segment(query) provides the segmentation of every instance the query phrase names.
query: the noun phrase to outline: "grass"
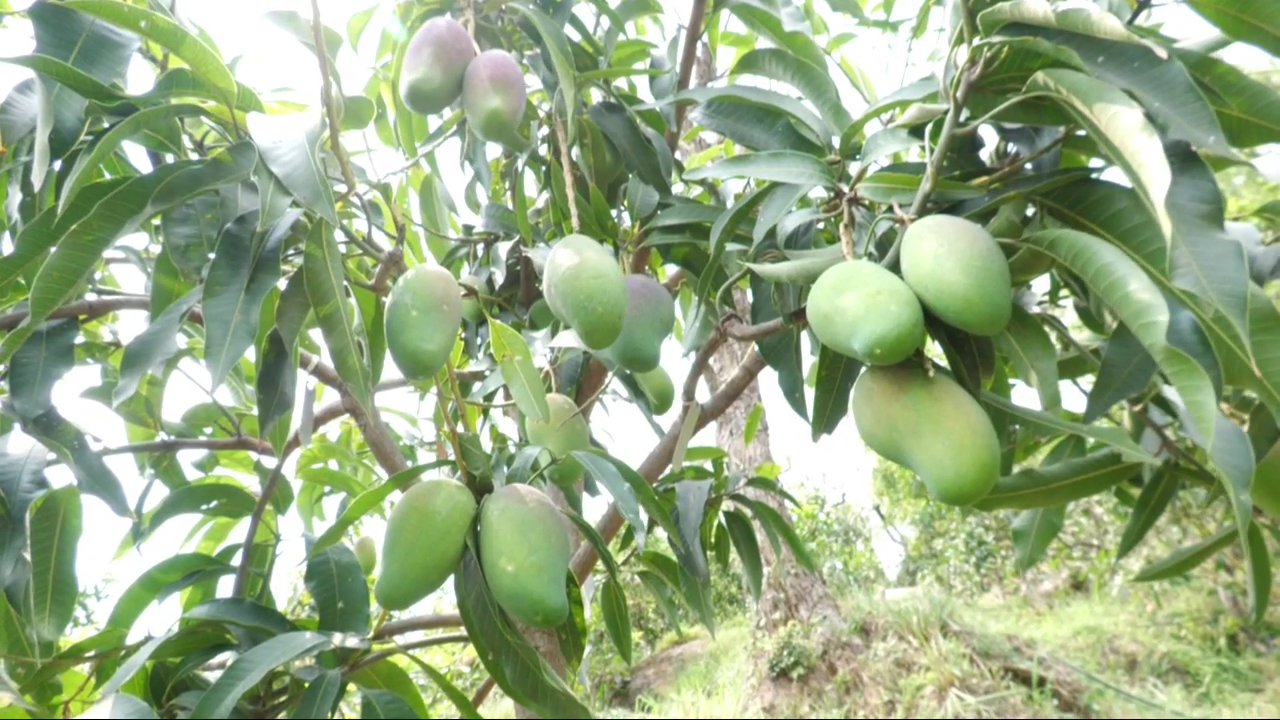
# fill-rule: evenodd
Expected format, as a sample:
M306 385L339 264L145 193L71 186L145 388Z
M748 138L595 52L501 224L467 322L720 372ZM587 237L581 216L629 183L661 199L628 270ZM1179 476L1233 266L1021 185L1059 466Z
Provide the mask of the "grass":
M1120 597L1071 598L1041 608L1018 601L977 603L925 595L892 602L872 596L846 599L849 638L861 645L859 661L839 669L834 680L822 687L806 687L789 697L794 706L774 717L977 718L1121 717L1280 718L1280 655L1274 635L1245 627L1222 609L1213 592L1202 587L1179 590L1164 587L1159 593L1144 588ZM705 639L699 653L674 670L668 668L666 681L641 697L634 708L599 708L601 717L687 718L765 717L755 697L745 691L748 678L761 667L751 641L753 630L745 618L724 624L714 640ZM672 665L669 657L649 662Z

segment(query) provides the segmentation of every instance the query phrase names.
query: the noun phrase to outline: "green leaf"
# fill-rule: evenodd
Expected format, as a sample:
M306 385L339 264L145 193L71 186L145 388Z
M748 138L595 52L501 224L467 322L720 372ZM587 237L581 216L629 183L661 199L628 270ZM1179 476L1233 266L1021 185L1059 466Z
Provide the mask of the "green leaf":
M170 18L145 8L112 0L62 0L59 4L100 18L116 26L139 34L171 52L189 66L197 75L219 91L229 107L235 107L238 91L238 85L230 69L222 62L217 53L200 39Z
M894 172L880 171L867 176L856 188L859 195L874 202L889 204L896 203L906 205L912 203L923 180L922 176ZM982 196L984 191L961 182L944 178L937 181L931 197L938 202L953 202Z
M55 207L47 208L22 228L13 242L14 248L12 252L0 258L0 290L7 288L16 280L28 273L31 267L43 258L46 252L60 240L54 231L56 224L67 223L73 224L81 222L92 212L100 201L127 183L130 179L114 178L93 183L82 192L80 200L60 216Z
M482 664L494 679L498 687L514 702L543 717L570 718L592 718L591 712L574 695L561 679L511 623L492 597L475 554L468 546L455 577L455 592L458 606L468 635Z
M247 517L257 505L256 497L240 485L211 478L172 489L147 516L143 537L148 536L169 519L185 514L194 514L210 517L240 518Z
M424 661L410 654L409 659L415 663L423 672L427 674L459 711L459 717L470 720L484 720L482 716L472 703L470 698L448 680L447 676L429 665Z
M811 154L821 155L832 133L825 122L799 100L779 92L743 84L735 84L724 86L706 86L687 89L676 95L676 102L695 101L705 106L714 103L723 107L726 102L749 107L756 112L751 115L758 126L763 121L775 126L777 131L786 130L785 126L776 125L777 119L785 119L792 125L790 130L806 140Z
M149 605L154 602L161 602L164 598L190 584L200 577L212 573L226 575L235 571L235 567L224 561L205 554L195 553L183 553L170 556L145 571L120 595L106 623L108 628L117 628L129 631Z
M775 150L732 156L716 162L689 170L684 173L684 178L690 181L705 180L721 180L744 177L764 181L832 187L836 184L831 168L824 161L809 154L785 150Z
M32 610L28 619L39 640L50 642L59 640L73 618L79 591L76 569L77 545L80 539L83 525L81 498L76 486L65 486L45 493L32 504L30 520L29 540L31 571L30 589Z
M636 537L637 546L643 547L646 535L646 524L640 512L640 505L635 490L624 478L616 465L600 451L573 451L569 455L582 465L596 483L603 486L614 499L618 509L632 527Z
M373 407L371 369L367 355L368 347L362 324L355 317L355 311L347 298L343 259L331 226L321 218L313 224L306 240L302 268L307 295L314 311L335 369L361 407L368 413Z
M30 69L54 81L88 100L106 101L126 99L127 95L103 82L91 74L58 58L43 54L31 54L0 58L0 62Z
M1172 47L1171 51L1190 73L1216 113L1227 140L1235 147L1254 147L1280 141L1280 91L1251 77L1232 64L1220 60L1211 55L1180 47Z
M1120 166L1139 193L1166 240L1172 237L1172 223L1165 206L1172 176L1160 136L1147 119L1143 108L1121 90L1077 71L1062 69L1039 70L1027 83L1025 91L1050 93L1084 127L1112 161Z
M979 399L987 406L988 411L1009 416L1024 428L1041 436L1055 436L1065 432L1098 442L1109 446L1128 459L1140 463L1159 464L1159 460L1133 441L1125 430L1119 427L1077 423L1046 412L1020 406L1005 398L985 390Z
M143 700L133 695L124 693L113 693L104 696L88 708L79 718L117 718L121 720L152 720L159 717L154 710Z
M331 717L338 701L344 684L341 672L336 669L320 669L319 673L308 685L299 698L298 703L288 717L297 720L312 720Z
M537 7L520 3L512 3L508 6L524 15L530 21L548 52L558 85L558 92L566 112L564 118L567 128L576 128L575 118L578 106L577 99L576 75L572 51L562 26L555 22Z
M1251 44L1268 52L1274 56L1280 56L1280 19L1271 0L1186 0L1189 6L1220 29L1232 39Z
M741 563L743 573L754 600L758 603L761 595L763 578L763 564L755 529L748 518L738 510L729 509L722 512L722 516L733 545Z
M11 434L0 436L0 588L8 587L14 579L14 573L25 552L27 544L28 512L31 503L50 487L43 473L47 465L47 451L38 444L31 444L25 451L15 452L9 442Z
M1206 370L1184 352L1167 341L1170 313L1166 299L1150 278L1119 248L1095 236L1072 230L1047 230L1023 237L1025 242L1052 256L1062 265L1079 275L1120 320L1134 333L1177 389L1188 409L1193 427L1203 445L1212 443L1217 400L1212 382Z
M412 708L398 695L390 691L373 689L364 689L361 693L361 718L365 720L378 719L421 718L426 716L421 715Z
M1112 406L1142 392L1152 380L1157 369L1155 361L1125 324L1118 323L1106 344L1101 364L1090 392L1083 418L1084 423L1092 423L1107 413Z
M300 658L312 655L331 646L331 641L323 635L307 631L296 631L275 637L250 649L233 660L223 672L204 692L191 712L191 717L228 717L233 710L243 694L255 686L269 673L277 668Z
M778 107L731 95L708 97L689 113L689 119L707 131L723 136L739 146L756 151L795 151L816 156L823 154L821 146L807 134L798 129L794 117Z
M220 624L229 629L235 628L250 631L254 642L261 642L275 636L301 629L276 609L252 600L240 598L216 598L191 608L184 615L184 619Z
M849 401L854 383L863 367L858 361L831 350L825 346L820 346L818 355L813 408L810 424L812 441L816 442L824 435L833 433L848 412Z
M1144 567L1132 578L1132 582L1148 582L1176 577L1187 573L1224 548L1237 538L1239 529L1234 525L1229 525L1203 541L1179 549L1165 557Z
M1144 484L1142 491L1136 501L1117 549L1117 559L1124 557L1140 543L1165 510L1180 488L1182 477L1178 472L1170 468L1163 468Z
M825 67L816 66L802 57L779 48L757 48L742 55L731 69L730 75L750 74L787 83L797 90L801 96L813 103L827 124L829 131L828 136L836 134L850 125L853 121Z
M990 493L973 506L977 509L987 511L997 509L1032 509L1058 506L1103 492L1133 477L1141 467L1139 463L1128 461L1117 452L1106 450L1039 468L1029 468L999 479Z
M104 251L118 238L137 229L141 223L154 214L214 187L244 179L252 166L256 152L250 142L234 145L204 160L184 161L162 166L151 173L130 180L97 202L86 212L67 212L74 222L57 222L40 234L26 239L46 248L57 246L59 251L50 255L35 278L30 292L30 314L21 326L8 334L0 347L0 363L8 361L34 329L72 296L89 277Z
M1040 561L1045 554L1049 545L1062 530L1065 520L1066 504L1048 507L1027 509L1019 513L1012 523L1012 535L1016 557L1016 567L1023 573Z
M1251 521L1247 534L1249 549L1247 555L1249 562L1249 594L1253 611L1252 618L1255 624L1263 622L1268 608L1272 585L1272 569L1269 551L1258 524Z
M259 436L266 438L277 421L294 408L298 369L291 352L278 329L274 329L268 334L266 343L259 357L259 365L255 379ZM282 447L276 447L277 454L282 451ZM287 426L280 426L287 431Z
M198 300L200 290L196 288L171 303L157 316L153 316L147 327L125 346L120 360L119 379L112 393L112 405L117 406L134 395L143 379L156 366L172 357L179 350L177 339L182 323Z
M813 284L821 274L831 267L845 260L840 245L832 245L819 250L805 251L793 251L788 254L789 259L768 263L752 263L746 262L742 264L763 279L772 283L785 283L806 286Z
M311 20L294 11L288 10L274 10L263 13L260 17L290 35L319 58L319 51L314 40L314 30ZM326 25L322 25L322 30L326 54L331 68L336 67L338 54L344 43L342 35Z
M315 554L340 541L347 529L360 520L373 509L380 506L395 491L401 489L424 472L434 469L453 465L452 461L440 460L417 465L397 473L375 487L359 495L345 508L337 520L313 542L310 553Z
M532 354L522 335L498 319L490 317L489 323L492 351L497 362L504 382L510 390L520 413L530 420L544 421L550 416L546 398L546 390L541 377L534 364Z
M302 132L297 132L295 117L256 115L250 116L250 134L257 145L263 161L280 183L304 205L315 212L330 225L335 226L339 224L331 181L328 177L320 157L320 144L325 135L326 123L320 119Z
M76 361L75 342L80 337L80 323L77 317L48 322L35 331L30 339L14 355L8 374L9 401L13 412L19 419L25 420L33 418L53 409L52 392L54 385L69 371L74 367Z
M1021 23L1076 32L1089 36L1122 42L1139 43L1141 38L1129 30L1119 18L1100 7L1093 5L1056 6L1042 0L1012 0L996 3L978 14L976 21L981 32L990 37L1010 23Z
M114 693L137 674L160 646L165 642L174 637L174 633L168 633L150 638L124 662L119 667L100 691L103 696L108 696Z
M303 581L316 606L318 614L318 630L362 635L370 631L370 603L369 582L354 552L346 544L335 544L309 556Z
M74 474L81 492L100 498L114 512L123 517L130 517L131 513L128 502L119 479L102 458L90 445L84 433L62 416L56 408L51 408L40 415L23 422L22 429L60 458Z
M601 613L607 632L619 655L627 665L632 665L632 628L627 600L624 592L616 579L612 577L606 577L599 587L599 600Z
M188 117L209 117L209 113L202 107L190 104L167 104L141 110L116 124L93 143L88 151L79 156L67 176L57 202L59 212L63 211L86 183L92 179L91 171L100 168L111 155L117 152L125 141L133 139L138 134L148 132L166 125L173 127L176 119ZM180 149L174 148L175 153Z
M1010 322L1002 332L995 337L995 345L1010 361L1017 376L1038 391L1042 409L1051 412L1061 411L1061 402L1057 364L1057 352L1047 332L1037 319L1020 306L1015 304Z
M285 215L260 242L256 232L257 222L256 213L246 213L225 227L219 238L216 251L204 283L202 306L206 339L204 355L210 375L211 391L220 387L228 375L257 337L262 304L281 276L281 263L284 241L294 223L302 214L299 209Z
M713 484L711 480L686 480L675 484L676 501L673 514L681 542L674 548L680 564L701 584L709 586L710 580L710 570L702 540L702 526L707 503Z
M794 528L780 512L766 503L750 499L739 493L734 493L731 497L736 501L749 507L760 524L780 536L786 543L799 565L813 572L817 572L817 565L804 543L796 532Z
M589 117L599 126L601 131L617 150L618 154L629 172L638 175L641 180L665 195L670 193L670 183L657 159L657 153L624 105L611 101L601 101L588 108Z
M373 690L391 693L408 706L419 717L429 717L428 709L419 689L417 681L399 664L391 658L386 658L365 667L349 675L350 681L365 691Z

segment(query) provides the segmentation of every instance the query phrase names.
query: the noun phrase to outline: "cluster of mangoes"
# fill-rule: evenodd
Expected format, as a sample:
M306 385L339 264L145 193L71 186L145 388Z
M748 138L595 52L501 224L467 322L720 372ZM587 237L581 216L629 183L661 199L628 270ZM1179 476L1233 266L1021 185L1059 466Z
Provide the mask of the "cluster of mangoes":
M478 528L478 558L494 601L514 619L530 627L547 628L559 626L569 615L566 575L571 557L571 547L566 520L546 494L527 484L504 485L483 498L479 505L469 487L451 478L423 480L409 488L396 503L386 525L381 554L381 569L373 589L378 604L388 610L405 610L442 587L456 571L473 528ZM357 555L367 572L372 572L374 550L367 536L356 543Z
M934 214L916 220L905 230L900 247L901 276L867 259L852 259L830 267L812 284L806 306L808 322L818 340L829 349L867 365L855 383L850 409L861 438L873 452L916 473L934 499L952 505L969 506L986 496L999 478L1001 447L993 425L978 401L950 377L930 370L913 358L926 342L925 310L947 325L976 336L994 337L1003 331L1012 317L1012 282L1008 260L991 233L978 224L957 216Z
M478 50L471 36L463 25L447 15L438 15L426 21L409 40L404 52L400 70L399 93L402 101L409 110L424 115L439 113L460 99L470 130L481 140L501 143L512 138L526 109L527 93L522 69L510 53L501 49Z

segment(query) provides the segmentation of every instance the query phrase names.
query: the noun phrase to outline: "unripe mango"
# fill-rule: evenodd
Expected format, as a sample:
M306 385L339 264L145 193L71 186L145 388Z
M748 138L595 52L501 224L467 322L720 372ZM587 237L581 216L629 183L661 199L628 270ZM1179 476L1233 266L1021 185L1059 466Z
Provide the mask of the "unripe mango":
M354 547L354 553L363 570L366 575L371 575L376 568L377 560L377 548L375 542L372 537L366 536L361 536L356 541Z
M492 595L499 606L520 623L537 628L553 628L564 622L570 613L566 586L566 576L571 556L571 546L566 522L561 513L544 493L528 484L504 485L488 496L481 507L479 525L480 563Z
M633 373L634 377L647 398L652 414L658 416L662 415L669 411L673 404L675 396L675 389L673 381L669 374L660 366L651 371L643 373Z
M563 488L572 488L584 476L585 468L568 454L576 450L586 450L590 448L590 431L586 420L573 399L559 393L549 393L546 397L550 416L544 421L526 418L525 431L530 443L545 447L559 461L545 473L555 484Z
M388 610L403 610L413 605L441 587L454 572L461 559L466 539L477 511L477 504L470 489L454 479L431 479L417 483L404 492L389 516L382 547L381 563L382 569L373 590L379 605Z
M513 138L526 109L527 93L523 73L519 65L509 52L499 49L490 49L479 54L466 68L462 86L462 103L469 127L474 134L483 141L500 142Z
M850 404L856 427L866 446L886 459L915 472L934 499L949 505L968 506L985 497L999 479L1001 452L999 441L989 417L978 402L952 379L936 371L930 378L918 363L909 362L894 366L865 368L855 383Z
M440 112L459 99L462 93L465 73L476 54L475 45L465 28L449 16L436 16L424 23L411 38L403 56L400 74L399 91L402 101L409 110L427 116Z
M447 270L439 266L417 265L406 272L397 280L389 293L384 320L387 347L394 363L406 379L416 382L430 380L443 368L454 348L462 322L463 304L459 284Z
M1008 263L997 242L987 230L972 221L956 216L937 214L921 218L910 225L904 234L901 246L901 276L924 306L945 323L975 335L992 336L999 334L1009 323L1012 312L1012 282Z
M806 308L808 323L818 340L829 349L869 365L889 365L903 361L923 345L925 334L923 310L915 294L896 274L872 262L860 259L837 263L823 272L810 288Z
M576 332L583 344L590 350L603 350L616 341L623 331L627 306L627 288L624 274L610 252L599 242L582 234L570 234L555 243L547 257L543 273L544 296L553 314Z
M623 327L618 339L601 353L625 369L635 372L646 372L657 368L660 361L662 344L671 335L675 321L675 304L670 292L652 276L634 273L625 277L627 302Z

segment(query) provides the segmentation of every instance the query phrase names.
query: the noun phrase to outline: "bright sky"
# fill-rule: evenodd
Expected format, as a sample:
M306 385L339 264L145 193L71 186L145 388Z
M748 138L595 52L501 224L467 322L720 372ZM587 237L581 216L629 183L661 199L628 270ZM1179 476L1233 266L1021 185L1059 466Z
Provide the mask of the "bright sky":
M215 38L224 57L235 60L236 76L263 96L317 104L320 84L315 58L286 33L260 19L263 12L289 9L310 17L308 0L184 0L179 10ZM871 504L870 477L875 458L864 449L850 420L846 420L834 434L812 444L807 424L794 414L781 395L775 374L768 369L760 378L775 460L785 469L784 480L791 488L803 484L865 509ZM140 549L115 557L129 526L95 498L85 497L85 537L100 541L80 543L78 563L82 588L109 581L108 598L114 598L142 571L175 552L193 526L190 521L171 520ZM930 42L920 41L908 58L898 41L871 33L840 51L848 62L858 64L882 95L921 74L904 72L904 65L922 62ZM101 380L94 369L76 369L55 389L55 401L62 413L107 447L128 444L120 421L101 405L78 396ZM636 409L614 401L593 415L593 431L614 455L634 466L645 456L656 437ZM381 2L356 54L345 44L338 65L347 93L358 93L369 79L372 53L383 25L390 16L391 2ZM282 582L301 581L302 525L290 516L282 529L286 538L277 570L277 592L288 592ZM164 409L166 417L177 419L185 409L208 398L203 388L177 374L170 379ZM178 614L176 597L147 613L133 634L165 632ZM1178 4L1160 9L1184 38L1204 36L1210 28ZM144 485L130 457L116 455L107 459L133 502ZM345 35L346 21L354 11L370 6L340 0L320 0L323 19ZM429 408L420 408L416 397L406 392L380 394L380 404L430 417ZM0 51L5 55L27 54L33 45L21 32L0 32ZM664 350L663 365L679 383L689 365L673 340ZM29 75L26 69L0 64L0 95ZM141 93L149 87L153 77L141 61L135 61L128 91ZM128 313L120 325L125 343L145 327L146 313ZM1073 387L1063 382L1062 400L1069 409L1082 410L1086 399ZM668 3L667 33L684 21L687 3ZM877 544L892 573L898 547L884 537ZM142 283L142 276L127 266L114 265L122 283ZM895 17L912 17L920 0L899 0ZM208 385L202 364L188 361L185 368L195 381ZM1019 386L1015 401L1038 408L1035 392ZM56 485L73 482L67 469L58 466L47 473ZM692 444L715 445L714 425L697 436ZM383 170L402 165L404 160L384 153L377 166ZM1232 60L1248 62L1253 49L1234 47ZM381 541L381 526L369 523L365 530ZM850 92L849 105L855 113L863 103ZM441 159L457 158L456 149L443 148ZM359 150L359 135L348 135L348 146ZM463 183L446 177L444 187L459 188ZM458 173L447 161L441 163L444 174ZM188 462L200 456L200 452L183 453ZM243 533L243 524L232 533L236 541ZM395 373L394 364L385 364L388 377ZM376 135L369 130L370 145L377 145ZM873 13L879 0L866 0ZM434 598L427 599L421 607L429 610ZM102 621L110 606L98 610ZM320 395L318 404L334 399ZM661 420L671 422L674 410ZM466 212L460 197L456 205ZM335 516L330 504L329 521Z

